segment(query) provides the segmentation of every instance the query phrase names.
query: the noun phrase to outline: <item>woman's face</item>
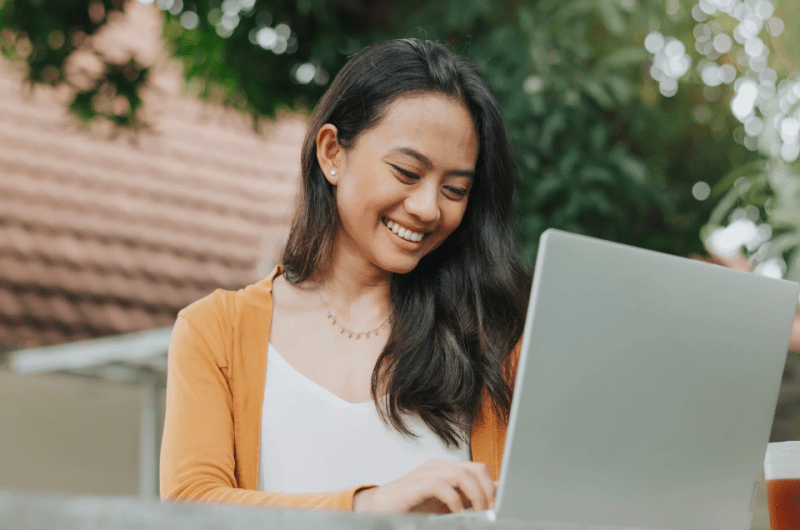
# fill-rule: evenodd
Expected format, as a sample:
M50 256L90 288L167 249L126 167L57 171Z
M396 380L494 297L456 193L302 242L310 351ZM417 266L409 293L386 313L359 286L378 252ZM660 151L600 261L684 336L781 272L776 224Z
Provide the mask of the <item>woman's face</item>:
M361 133L351 147L340 152L336 159L335 176L326 171L326 177L334 184L340 224L337 228L335 253L348 260L348 267L364 267L392 273L407 273L414 269L421 258L435 249L459 226L465 212L477 162L479 145L471 115L461 102L437 93L402 97L391 104L377 125Z

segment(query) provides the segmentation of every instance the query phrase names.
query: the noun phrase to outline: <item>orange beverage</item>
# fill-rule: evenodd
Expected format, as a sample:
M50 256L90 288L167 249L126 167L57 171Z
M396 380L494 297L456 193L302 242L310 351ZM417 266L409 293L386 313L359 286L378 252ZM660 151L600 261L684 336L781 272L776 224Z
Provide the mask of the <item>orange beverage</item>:
M792 442L769 443L765 455L764 468L771 530L800 530L800 441Z
M775 479L766 481L767 495L771 530L800 530L800 478L796 479Z

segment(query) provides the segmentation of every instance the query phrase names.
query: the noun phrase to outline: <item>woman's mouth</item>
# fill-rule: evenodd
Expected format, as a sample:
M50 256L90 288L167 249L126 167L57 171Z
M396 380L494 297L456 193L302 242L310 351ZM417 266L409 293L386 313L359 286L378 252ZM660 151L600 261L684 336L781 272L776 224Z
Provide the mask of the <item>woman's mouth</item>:
M395 222L384 218L383 221L386 227L392 231L393 233L410 242L419 242L424 238L425 234L420 232L415 232L402 226Z

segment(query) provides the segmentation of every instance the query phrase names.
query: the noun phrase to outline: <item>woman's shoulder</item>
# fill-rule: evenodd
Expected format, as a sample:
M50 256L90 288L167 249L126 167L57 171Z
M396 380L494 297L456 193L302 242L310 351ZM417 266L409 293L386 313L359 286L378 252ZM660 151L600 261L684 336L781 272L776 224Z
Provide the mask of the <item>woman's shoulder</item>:
M187 306L179 312L179 316L186 318L196 324L212 321L226 321L231 322L236 320L244 313L248 313L255 309L270 311L272 307L272 284L275 277L282 273L282 268L279 264L262 280L237 290L217 289L211 293Z

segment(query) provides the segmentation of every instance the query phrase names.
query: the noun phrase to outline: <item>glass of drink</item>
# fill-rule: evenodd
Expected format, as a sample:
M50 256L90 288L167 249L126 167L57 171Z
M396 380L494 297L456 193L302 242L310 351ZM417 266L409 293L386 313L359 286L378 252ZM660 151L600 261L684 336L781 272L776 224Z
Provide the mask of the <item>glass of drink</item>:
M771 530L800 530L800 441L789 441L791 442L769 443L767 448L764 464L770 524Z

